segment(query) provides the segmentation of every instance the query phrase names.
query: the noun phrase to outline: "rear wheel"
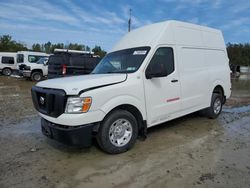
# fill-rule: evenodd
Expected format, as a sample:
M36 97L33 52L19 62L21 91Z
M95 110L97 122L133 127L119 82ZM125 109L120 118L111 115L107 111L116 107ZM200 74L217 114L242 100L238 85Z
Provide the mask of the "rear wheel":
M4 68L2 71L3 75L8 76L10 76L12 72L13 71L9 68Z
M222 110L222 106L223 102L221 94L215 93L213 93L210 107L205 110L205 112L206 116L212 119L213 119L217 118L220 114Z
M106 117L102 123L98 131L97 137L97 141L102 150L103 150L108 153L113 154L123 153L132 148L136 141L138 134L138 127L137 122L134 116L129 112L125 110L116 110Z
M42 78L42 73L38 72L33 72L31 76L31 80L34 81L40 81Z

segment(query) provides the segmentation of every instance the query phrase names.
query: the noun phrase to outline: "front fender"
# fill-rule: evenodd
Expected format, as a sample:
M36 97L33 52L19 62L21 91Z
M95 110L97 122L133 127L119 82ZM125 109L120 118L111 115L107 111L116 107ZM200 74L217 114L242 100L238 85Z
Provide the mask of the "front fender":
M146 119L146 113L143 101L140 100L132 96L127 95L123 95L123 96L116 97L110 100L103 105L102 104L101 110L107 114L108 113L112 110L118 106L123 105L131 105L137 108L141 113L144 120Z

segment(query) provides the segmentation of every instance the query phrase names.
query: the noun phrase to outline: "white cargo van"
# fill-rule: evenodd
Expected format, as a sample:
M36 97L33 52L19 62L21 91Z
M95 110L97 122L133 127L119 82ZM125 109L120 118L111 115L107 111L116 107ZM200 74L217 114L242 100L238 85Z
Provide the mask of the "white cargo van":
M221 31L214 29L197 25L175 21L167 21L146 26L135 30L125 35L101 61L90 75L62 78L40 82L32 88L32 96L34 105L42 118L42 132L49 137L64 143L87 146L91 144L91 140L94 136L103 150L109 153L120 153L129 150L134 144L138 136L146 134L147 128L185 115L197 111L204 110L209 118L216 118L221 112L222 106L231 93L229 61L223 37Z
M48 72L48 64L47 66L48 57L51 55L44 53L40 52L26 51L18 51L17 54L17 62L19 66L20 75L21 75L27 78L31 78L31 80L35 81L39 81L45 76L47 76ZM44 58L41 60L39 59Z
M0 72L2 72L2 74L7 76L11 75L13 71L17 70L18 66L17 68L16 57L16 53L12 52L0 52Z

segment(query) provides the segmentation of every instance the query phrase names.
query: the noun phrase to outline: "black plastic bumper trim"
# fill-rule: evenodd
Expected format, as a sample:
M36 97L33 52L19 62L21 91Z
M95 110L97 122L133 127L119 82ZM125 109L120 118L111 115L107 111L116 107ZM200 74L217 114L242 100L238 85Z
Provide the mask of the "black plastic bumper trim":
M92 134L95 124L89 124L78 126L70 126L55 124L48 121L42 118L41 121L41 125L42 131L44 135L61 143L68 145L76 146L81 147L90 147L92 143L93 134L92 136Z

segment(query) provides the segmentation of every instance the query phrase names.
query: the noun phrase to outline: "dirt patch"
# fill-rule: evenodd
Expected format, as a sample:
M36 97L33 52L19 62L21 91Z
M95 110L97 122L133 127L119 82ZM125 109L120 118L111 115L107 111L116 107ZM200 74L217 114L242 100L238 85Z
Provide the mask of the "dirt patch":
M27 117L32 117L37 115L33 107L30 90L31 88L35 83L35 82L28 81L22 78L14 78L10 77L0 76L0 126L8 124L17 123L21 120L26 118Z
M209 173L205 173L207 174L203 174L199 177L199 181L204 183L204 182L208 180L213 181L214 181L215 175L217 174Z
M239 107L243 105L250 105L250 97L239 98L235 97L231 97L231 98L227 100L226 105L227 106L235 107Z

